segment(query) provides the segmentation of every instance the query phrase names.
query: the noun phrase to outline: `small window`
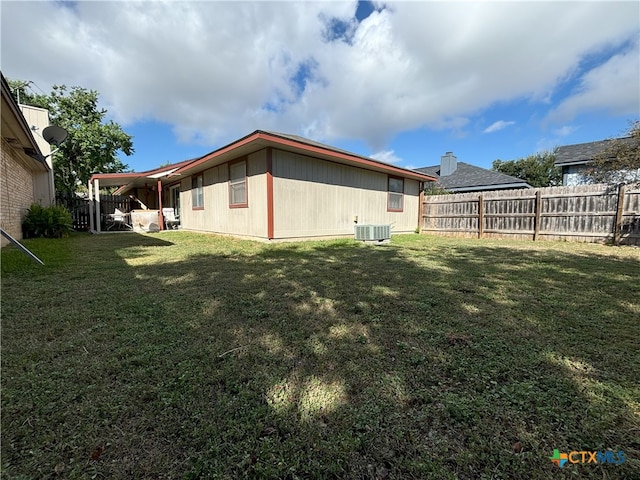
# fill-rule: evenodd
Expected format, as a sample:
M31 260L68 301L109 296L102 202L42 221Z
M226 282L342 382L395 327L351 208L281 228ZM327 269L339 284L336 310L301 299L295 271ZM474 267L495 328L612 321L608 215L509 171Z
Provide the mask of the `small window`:
M404 181L402 178L388 177L388 211L401 212L403 211L403 203Z
M232 164L231 163L229 171L230 175L229 186L229 191L230 207L248 207L247 196L246 165L246 161L236 163Z
M192 177L192 207L195 209L201 209L204 207L203 198L203 175L201 174Z

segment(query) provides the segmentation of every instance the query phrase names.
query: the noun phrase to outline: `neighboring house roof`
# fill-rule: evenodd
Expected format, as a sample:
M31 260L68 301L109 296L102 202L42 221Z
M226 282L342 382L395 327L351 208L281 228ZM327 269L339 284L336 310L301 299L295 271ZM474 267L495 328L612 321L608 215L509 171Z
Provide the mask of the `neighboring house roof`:
M435 176L389 164L298 136L261 130L257 130L252 133L226 146L205 155L191 163L179 169L170 175L194 174L238 157L252 153L266 147L271 147L347 165L353 166L420 181L436 181Z
M569 145L557 147L555 165L558 166L583 165L594 159L599 154L605 150L613 140L609 139L605 140ZM614 140L621 141L626 141L630 142L634 139L630 137L623 137Z
M4 76L0 72L1 82L2 97L1 110L1 128L2 136L7 143L17 150L24 154L22 157L30 166L33 170L50 171L48 166L28 124L17 103L13 97L9 86Z
M424 167L415 170L433 176L437 177L439 184L444 188L453 192L490 190L516 188L533 188L528 183L518 178L498 172L486 169L458 161L456 170L449 175L440 177L440 165Z

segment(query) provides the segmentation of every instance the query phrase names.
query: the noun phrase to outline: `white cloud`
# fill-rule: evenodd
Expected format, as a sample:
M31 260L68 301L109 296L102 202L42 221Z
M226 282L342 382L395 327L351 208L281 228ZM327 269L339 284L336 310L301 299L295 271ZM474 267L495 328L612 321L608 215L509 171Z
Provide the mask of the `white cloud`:
M617 115L640 115L640 49L637 40L633 47L622 53L613 56L603 64L585 73L581 78L577 91L550 112L549 119L553 121L564 121L571 120L581 113L587 111L603 111Z
M178 138L217 146L259 128L302 134L323 141L341 138L365 140L372 149L383 150L389 139L399 132L417 128L452 129L459 134L469 117L493 105L524 98L534 102L549 101L558 84L574 77L586 55L621 45L638 35L638 5L634 2L534 2L522 3L392 2L360 23L354 21L357 2L10 2L2 2L2 70L7 77L33 80L46 91L54 82L97 89L108 111L123 125L147 119L171 123ZM554 117L565 120L588 108L624 112L638 103L638 46L582 75L581 90L554 110ZM334 17L346 23L349 38L326 41L327 22Z
M392 150L384 150L375 153L371 155L371 158L387 163L394 164L398 164L403 161L400 157L396 156L395 152Z
M580 128L576 126L566 125L554 130L553 133L559 137L564 137L570 135L575 132Z
M535 149L536 153L548 152L552 152L558 146L562 145L558 138L550 138L544 137L539 139L536 143L536 147Z
M482 132L485 133L490 133L498 131L516 123L515 121L506 121L500 120L495 122L488 127Z

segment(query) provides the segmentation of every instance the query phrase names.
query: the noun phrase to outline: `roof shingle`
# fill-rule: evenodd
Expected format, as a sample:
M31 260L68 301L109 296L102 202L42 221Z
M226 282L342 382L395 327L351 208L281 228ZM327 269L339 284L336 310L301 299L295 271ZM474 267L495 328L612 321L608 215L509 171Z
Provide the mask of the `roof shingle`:
M605 140L562 146L557 148L556 155L555 165L561 166L566 165L584 164L594 159L599 154L604 151L613 140L609 139ZM617 141L632 141L632 137L622 137L624 138L614 139Z
M457 162L457 168L451 175L440 177L440 165L418 168L417 171L438 177L438 182L445 188L452 191L471 190L489 190L507 188L532 188L524 180L495 171L489 170L462 162Z

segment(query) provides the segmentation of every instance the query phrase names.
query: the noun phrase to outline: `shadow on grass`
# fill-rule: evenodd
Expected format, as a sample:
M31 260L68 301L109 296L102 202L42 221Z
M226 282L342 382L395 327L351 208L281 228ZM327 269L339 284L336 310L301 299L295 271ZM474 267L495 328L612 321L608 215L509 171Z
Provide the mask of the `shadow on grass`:
M83 299L83 304L36 332L19 331L23 344L10 343L2 368L17 376L5 382L4 402L11 420L3 420L3 464L22 473L51 472L58 461L77 476L91 473L113 478L522 478L565 477L575 471L586 478L629 476L638 466L637 413L639 358L636 344L640 261L598 258L554 250L485 247L480 244L430 245L423 240L400 247L371 248L347 242L263 246L245 243L243 248L184 252L170 242L161 253L150 250L158 244L106 242L85 247L110 266L109 280ZM607 449L627 451L628 462L619 466L573 466L560 470L548 460L555 447L562 451ZM20 470L18 459L30 448L40 460ZM105 445L100 461L86 460L93 447ZM30 383L39 384L24 399L11 392L25 392ZM512 451L516 441L523 445L521 453ZM17 315L9 301L9 319Z

